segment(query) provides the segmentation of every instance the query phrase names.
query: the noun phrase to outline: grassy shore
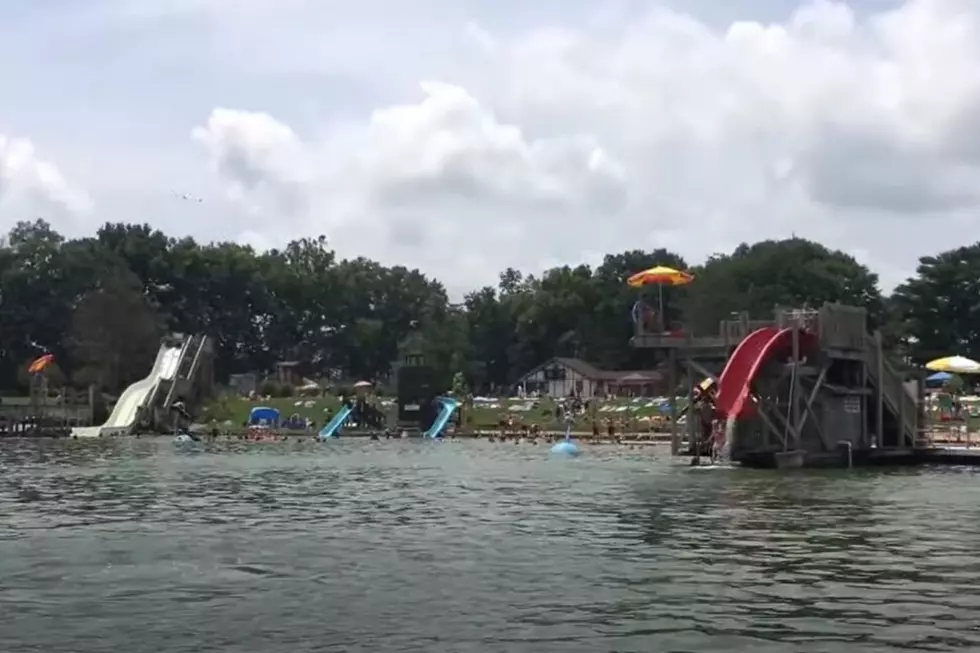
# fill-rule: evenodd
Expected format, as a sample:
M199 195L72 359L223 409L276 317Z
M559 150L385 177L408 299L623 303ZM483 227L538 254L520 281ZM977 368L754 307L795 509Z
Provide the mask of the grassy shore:
M512 421L514 430L535 425L543 432L563 432L566 426L564 420L556 416L556 402L548 398L529 400L513 398L483 399L477 398L465 419L462 431L488 433L499 432L508 421ZM328 416L336 413L340 406L339 398L332 396L315 398L276 398L253 400L237 397L222 397L204 407L200 420L207 423L212 419L235 428L241 427L247 420L251 409L260 406L276 408L285 419L293 415L310 419L318 425L324 424ZM617 399L599 402L596 418L602 433L606 432L609 422L613 422L616 432L637 434L669 431L669 411L656 402L647 398ZM580 415L574 420L573 429L577 434L592 434L592 419L587 415ZM393 399L382 399L381 408L387 413L389 423L394 425L396 407ZM980 417L969 417L965 423L969 431L980 432ZM950 425L930 421L926 428L937 431L950 431Z
M535 425L544 430L563 430L566 423L556 415L556 401L546 398L528 400L515 398L489 399L476 398L471 410L464 411L466 429L481 430L493 430L510 420L518 427ZM340 400L333 396L316 398L276 398L252 400L238 397L223 397L204 407L200 420L207 422L212 419L237 425L243 424L254 407L263 406L277 409L284 419L294 415L321 424L339 409ZM611 420L619 431L627 430L637 432L652 430L664 420L664 412L657 403L647 398L617 399L600 402L595 416L602 428ZM587 414L576 418L573 429L591 430L591 419ZM396 408L393 399L382 400L381 406L393 423Z

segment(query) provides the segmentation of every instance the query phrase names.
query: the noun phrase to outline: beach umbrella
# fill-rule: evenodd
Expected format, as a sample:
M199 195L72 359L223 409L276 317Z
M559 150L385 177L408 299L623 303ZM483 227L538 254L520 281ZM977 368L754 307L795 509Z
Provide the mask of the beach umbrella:
M660 317L664 319L663 286L683 286L692 282L695 278L690 273L665 266L656 266L631 275L627 280L627 284L631 287L640 288L651 285L658 285Z
M32 361L28 367L28 373L35 374L41 373L46 367L54 361L54 355L49 353L41 356Z
M355 383L353 387L359 389L372 387L373 385L371 382L364 380Z
M941 372L945 372L953 374L980 374L980 363L968 358L957 355L934 359L926 364L926 368L932 371Z
M655 284L661 285L680 286L690 283L695 278L690 273L665 266L657 266L638 272L630 276L627 280L627 284L632 287L642 287Z
M941 384L951 379L954 376L948 372L937 372L925 378L925 382L932 384Z

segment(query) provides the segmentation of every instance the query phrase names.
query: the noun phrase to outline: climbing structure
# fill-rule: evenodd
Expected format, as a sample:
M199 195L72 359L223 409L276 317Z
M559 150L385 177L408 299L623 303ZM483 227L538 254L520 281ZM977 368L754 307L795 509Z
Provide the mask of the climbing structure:
M755 327L733 348L717 381L716 416L726 423L732 461L754 466L792 466L832 464L867 460L893 452L904 452L922 445L921 382L904 380L882 353L880 334L869 334L865 309L829 304L818 310L777 310L773 322ZM698 435L689 427L689 442L694 442Z

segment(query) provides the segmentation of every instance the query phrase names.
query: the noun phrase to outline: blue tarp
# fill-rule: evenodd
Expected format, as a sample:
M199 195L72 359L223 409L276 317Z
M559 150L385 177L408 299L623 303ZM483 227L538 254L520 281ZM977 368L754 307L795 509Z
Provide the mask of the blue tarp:
M257 425L263 423L272 426L277 425L281 415L277 409L269 407L255 407L251 409L249 416L249 425Z

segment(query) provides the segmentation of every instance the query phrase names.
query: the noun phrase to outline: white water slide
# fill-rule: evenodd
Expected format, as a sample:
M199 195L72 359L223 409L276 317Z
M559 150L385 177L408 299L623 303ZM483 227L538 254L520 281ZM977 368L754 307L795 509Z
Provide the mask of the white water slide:
M101 426L75 428L71 431L73 436L82 437L97 437L101 435L117 435L130 433L135 424L143 405L161 380L172 380L176 374L183 346L169 347L163 344L159 350L152 369L147 377L129 386L119 397L107 421Z

